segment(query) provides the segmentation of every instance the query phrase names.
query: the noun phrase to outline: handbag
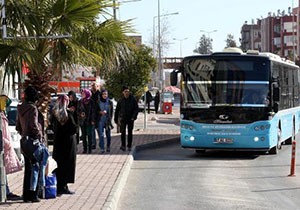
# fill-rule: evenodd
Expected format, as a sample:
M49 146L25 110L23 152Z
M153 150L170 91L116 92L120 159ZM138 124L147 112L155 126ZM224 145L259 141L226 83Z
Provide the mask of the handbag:
M34 157L34 153L38 147L39 147L40 143L39 139L35 139L29 136L26 136L22 137L20 142L21 144L21 148L22 152L26 157L32 161L36 161L36 158Z
M45 192L45 199L47 199L56 198L57 194L57 179L55 173L51 174L50 174L46 176L45 177L45 188L44 186Z

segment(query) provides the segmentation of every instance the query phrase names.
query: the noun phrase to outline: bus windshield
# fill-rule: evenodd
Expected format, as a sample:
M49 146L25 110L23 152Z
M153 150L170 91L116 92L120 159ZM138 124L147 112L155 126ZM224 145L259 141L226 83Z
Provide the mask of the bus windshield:
M182 74L182 108L208 108L214 106L239 106L266 107L269 103L269 78L268 65L270 65L266 59L261 58L251 59L244 57L217 58L206 56L197 59L193 58L185 60L184 65L185 70Z

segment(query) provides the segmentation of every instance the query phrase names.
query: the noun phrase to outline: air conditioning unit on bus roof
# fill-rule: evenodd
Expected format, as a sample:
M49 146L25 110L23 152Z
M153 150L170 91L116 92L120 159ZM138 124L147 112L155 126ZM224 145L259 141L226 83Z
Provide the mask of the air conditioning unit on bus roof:
M228 48L223 48L225 49L221 52L228 53L236 53L243 54L243 52L240 48L236 47L226 47Z

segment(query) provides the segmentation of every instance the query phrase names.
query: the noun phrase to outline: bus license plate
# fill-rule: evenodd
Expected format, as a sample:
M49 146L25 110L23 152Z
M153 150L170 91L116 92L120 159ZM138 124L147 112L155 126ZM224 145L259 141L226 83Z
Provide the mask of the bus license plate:
M223 143L228 144L233 143L233 139L231 138L215 138L214 143Z

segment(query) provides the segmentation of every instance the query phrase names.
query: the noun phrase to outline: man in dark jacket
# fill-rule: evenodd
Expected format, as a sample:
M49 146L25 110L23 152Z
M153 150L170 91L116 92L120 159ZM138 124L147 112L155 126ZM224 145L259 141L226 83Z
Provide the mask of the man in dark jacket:
M91 85L91 90L90 88L91 94L92 92L91 98L94 102L94 110L96 110L98 106L98 101L100 97L100 85L95 82L94 81ZM96 149L96 135L95 130L97 129L97 125L93 125L92 130L92 149Z
M148 114L150 114L150 103L152 102L153 98L151 92L148 90L146 93L146 102L148 110Z
M130 93L130 91L128 87L124 86L123 89L123 97L118 101L115 112L114 120L117 125L119 121L120 123L121 139L121 145L120 149L124 151L126 151L126 127L127 125L128 134L127 145L128 151L131 151L132 143L132 138L133 138L132 134L134 125L134 121L137 119L138 111L138 104L135 98Z

